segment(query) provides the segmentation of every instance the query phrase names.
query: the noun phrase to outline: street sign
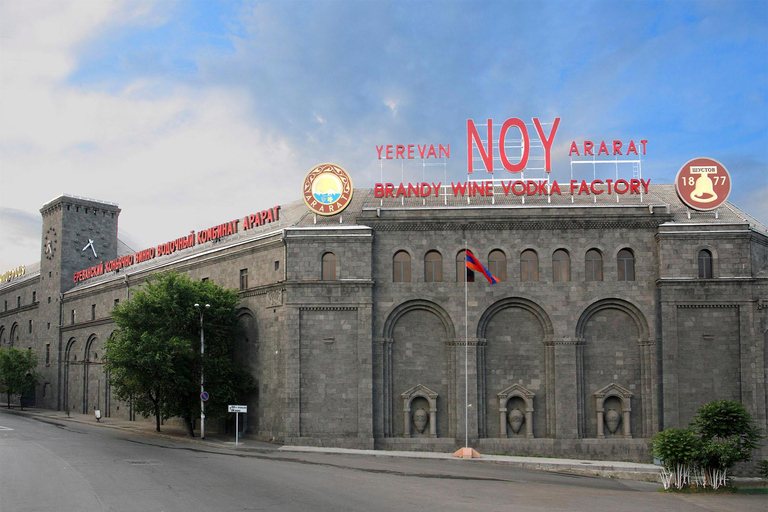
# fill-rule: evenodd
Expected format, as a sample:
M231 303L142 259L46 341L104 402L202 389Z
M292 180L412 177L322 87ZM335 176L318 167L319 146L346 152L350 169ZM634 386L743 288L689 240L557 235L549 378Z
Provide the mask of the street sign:
M245 413L247 413L247 406L245 405L228 405L228 412Z
M204 402L208 401L210 397L209 393L207 391L203 391L200 395L200 399Z

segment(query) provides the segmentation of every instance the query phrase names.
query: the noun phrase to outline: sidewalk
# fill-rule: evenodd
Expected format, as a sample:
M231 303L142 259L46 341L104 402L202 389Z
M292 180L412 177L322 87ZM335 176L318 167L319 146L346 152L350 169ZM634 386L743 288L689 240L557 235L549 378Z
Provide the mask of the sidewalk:
M132 432L139 435L184 442L215 448L244 452L265 453L320 453L346 455L357 455L383 457L398 457L453 460L458 462L503 464L522 468L644 481L659 482L660 467L652 464L612 461L589 461L585 460L487 455L472 459L459 459L448 453L345 449L341 448L298 446L285 446L259 441L250 437L242 438L236 446L234 435L208 434L204 440L198 437L190 438L182 427L173 423L162 425L160 433L156 432L154 419L139 418L135 421L112 418L102 418L97 422L94 416L72 413L69 417L63 412L32 408L24 410L0 408L0 414L6 413L22 415L52 424L63 425L70 423L77 423ZM734 480L737 487L766 488L766 479L739 478Z

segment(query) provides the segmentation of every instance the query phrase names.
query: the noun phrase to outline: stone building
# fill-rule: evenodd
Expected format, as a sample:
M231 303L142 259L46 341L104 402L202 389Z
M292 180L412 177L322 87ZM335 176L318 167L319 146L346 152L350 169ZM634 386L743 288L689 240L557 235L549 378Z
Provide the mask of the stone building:
M102 368L104 342L115 328L109 312L158 271L173 270L239 290L243 339L238 343L239 358L248 362L258 386L248 403L247 431L259 437L294 444L368 448L452 451L466 439L480 452L648 461L648 439L661 428L685 426L700 405L718 397L742 402L763 429L768 411L768 229L728 202L710 213L691 210L678 200L673 185L653 185L641 196L596 195L437 197L378 198L372 189L358 189L344 212L331 216L314 215L302 200L244 217L233 229L219 228L136 253L117 238L118 205L64 195L42 206L41 260L0 285L0 344L34 350L43 378L33 398L37 407L132 417L131 404L114 400ZM501 282L492 286L477 272L465 280L464 248L476 255Z

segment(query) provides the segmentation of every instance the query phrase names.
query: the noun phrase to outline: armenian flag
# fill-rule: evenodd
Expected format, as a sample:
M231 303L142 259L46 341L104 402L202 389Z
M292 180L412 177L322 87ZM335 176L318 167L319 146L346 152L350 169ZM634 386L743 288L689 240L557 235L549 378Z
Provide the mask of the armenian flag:
M499 282L497 278L491 274L489 270L477 259L471 251L467 249L466 252L466 267L474 271L480 272L488 280L491 285L495 284Z

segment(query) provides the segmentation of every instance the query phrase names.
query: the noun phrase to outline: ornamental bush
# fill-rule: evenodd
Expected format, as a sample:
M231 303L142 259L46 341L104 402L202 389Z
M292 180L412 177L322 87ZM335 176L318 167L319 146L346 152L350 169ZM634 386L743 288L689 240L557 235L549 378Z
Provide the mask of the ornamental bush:
M752 419L743 404L735 401L716 400L700 407L690 424L690 428L681 429L677 428L666 429L658 433L651 442L654 456L660 459L664 465L661 477L665 490L672 486L679 488L691 485L716 489L727 484L729 470L738 462L748 462L751 458L751 452L758 447L763 436L762 431L754 425Z

